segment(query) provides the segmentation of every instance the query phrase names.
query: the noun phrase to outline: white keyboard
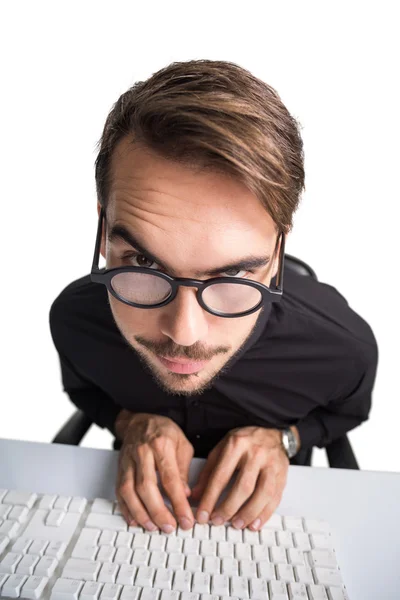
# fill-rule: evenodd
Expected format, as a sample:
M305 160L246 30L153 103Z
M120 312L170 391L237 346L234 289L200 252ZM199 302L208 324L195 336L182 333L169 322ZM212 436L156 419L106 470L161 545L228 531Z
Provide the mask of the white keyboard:
M237 530L230 525L218 526L197 524L189 531L179 529L169 535L158 531L150 533L139 527L129 527L119 511L117 503L102 499L88 500L84 498L37 494L12 490L0 490L0 597L35 600L226 600L230 599L273 600L349 600L337 562L329 525L324 521L275 514L259 532Z

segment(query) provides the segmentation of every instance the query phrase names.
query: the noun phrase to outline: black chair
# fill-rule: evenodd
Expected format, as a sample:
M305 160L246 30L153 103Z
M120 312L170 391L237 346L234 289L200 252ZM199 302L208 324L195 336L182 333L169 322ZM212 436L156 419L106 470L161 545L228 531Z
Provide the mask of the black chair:
M70 418L63 426L51 442L53 443L79 445L82 439L92 425L92 421L80 410L76 410ZM329 443L325 448L327 455L329 466L335 468L360 469L347 436L345 435ZM285 260L284 269L292 271L300 275L313 277L317 281L317 276L310 266L296 257L289 255L285 253ZM312 448L308 449L301 449L298 455L291 460L291 463L304 466L311 466L312 454ZM115 440L113 448L118 449L118 444Z

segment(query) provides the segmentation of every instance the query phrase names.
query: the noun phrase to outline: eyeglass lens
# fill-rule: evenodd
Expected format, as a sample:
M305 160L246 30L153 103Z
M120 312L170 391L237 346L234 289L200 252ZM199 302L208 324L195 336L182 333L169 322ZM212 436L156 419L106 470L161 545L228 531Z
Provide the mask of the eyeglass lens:
M168 281L155 275L127 272L114 275L111 281L112 288L124 300L145 306L156 305L166 300L171 295L172 289ZM254 287L243 284L219 283L207 287L203 292L202 298L207 307L214 311L229 314L240 313L251 309L258 305L262 297L261 292Z

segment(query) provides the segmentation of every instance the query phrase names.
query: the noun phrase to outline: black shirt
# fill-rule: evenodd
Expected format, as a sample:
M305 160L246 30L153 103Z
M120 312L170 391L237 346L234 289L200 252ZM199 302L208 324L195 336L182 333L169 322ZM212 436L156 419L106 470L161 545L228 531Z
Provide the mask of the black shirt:
M377 343L369 325L351 309L343 296L333 287L285 269L282 302L270 304L260 312L255 330L239 353L229 361L210 389L190 397L166 394L143 366L136 353L125 340L114 322L105 286L91 282L89 275L77 280L63 290L51 307L50 324L53 340L59 354L63 386L73 403L90 417L94 423L114 434L114 422L121 409L163 415L172 419L180 426L195 449L195 456L205 457L227 432L234 428L255 425L280 429L293 425L298 427L302 448L323 447L369 418L378 359Z

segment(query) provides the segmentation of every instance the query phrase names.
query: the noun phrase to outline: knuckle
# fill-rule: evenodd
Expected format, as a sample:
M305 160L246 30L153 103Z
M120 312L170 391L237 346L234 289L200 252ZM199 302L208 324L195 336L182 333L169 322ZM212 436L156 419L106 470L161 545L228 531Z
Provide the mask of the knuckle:
M248 497L254 492L255 486L255 482L251 479L247 477L240 482L240 487L244 494Z

